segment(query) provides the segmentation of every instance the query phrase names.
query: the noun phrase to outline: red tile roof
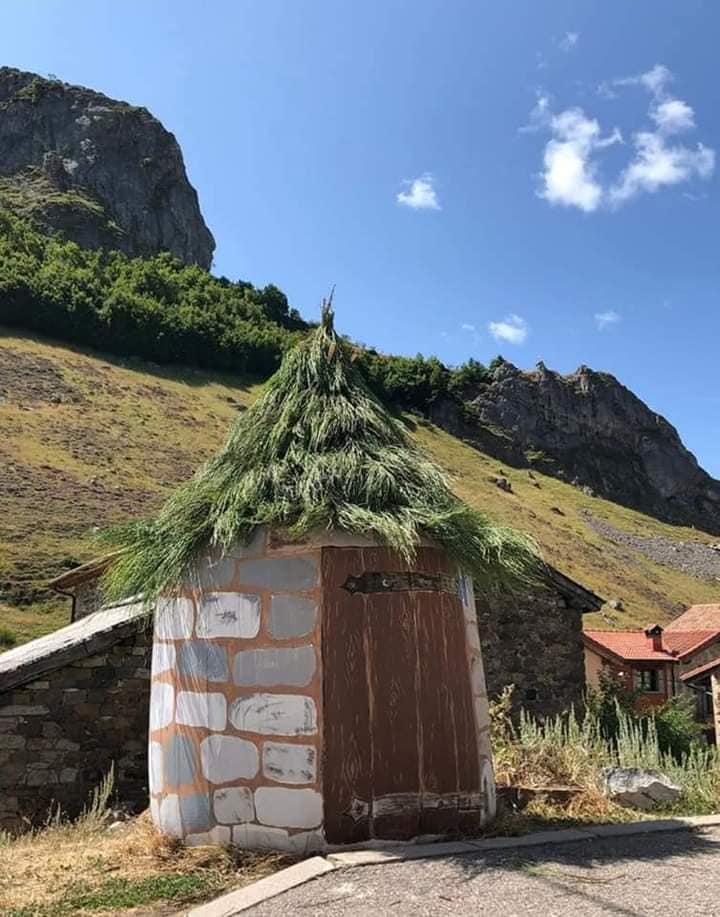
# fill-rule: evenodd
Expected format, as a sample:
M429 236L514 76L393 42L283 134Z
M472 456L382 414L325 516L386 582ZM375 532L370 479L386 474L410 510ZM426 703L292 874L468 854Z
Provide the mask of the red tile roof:
M668 650L675 653L679 656L686 656L698 651L701 647L720 638L720 629L708 630L664 631L662 638L663 646Z
M671 631L706 630L720 631L720 604L705 604L692 606L666 626L665 632Z
M712 630L664 631L661 638L662 650L654 649L652 639L643 630L630 631L586 630L583 635L596 645L596 649L604 650L625 661L669 661L688 657L715 640L720 640L720 629Z
M670 653L663 650L659 651L653 649L652 639L647 637L643 631L619 631L585 630L584 635L590 642L594 643L600 648L608 651L615 656L628 661L672 661L676 658Z

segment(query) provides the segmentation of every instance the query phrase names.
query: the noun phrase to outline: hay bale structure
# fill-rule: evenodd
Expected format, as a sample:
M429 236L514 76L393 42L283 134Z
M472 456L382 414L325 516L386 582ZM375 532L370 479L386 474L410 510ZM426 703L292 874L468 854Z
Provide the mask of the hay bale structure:
M376 838L406 839L425 834L473 832L494 816L495 798L487 699L473 599L472 575L488 588L525 576L537 560L532 544L514 532L496 526L453 496L440 470L412 444L403 427L368 390L353 361L351 348L334 333L332 310L326 304L320 326L290 352L258 401L238 420L223 450L170 499L154 519L113 530L107 538L120 550L104 582L111 597L141 593L156 605L149 751L152 816L162 831L191 843L214 843L303 852Z

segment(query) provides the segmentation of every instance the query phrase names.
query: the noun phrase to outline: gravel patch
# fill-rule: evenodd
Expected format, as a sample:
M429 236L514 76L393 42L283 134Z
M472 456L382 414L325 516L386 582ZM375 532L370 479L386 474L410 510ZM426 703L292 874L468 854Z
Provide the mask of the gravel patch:
M714 545L677 540L661 536L642 536L622 531L608 523L598 519L588 513L585 514L588 525L597 533L618 544L634 549L654 562L680 571L699 579L720 580L720 542Z

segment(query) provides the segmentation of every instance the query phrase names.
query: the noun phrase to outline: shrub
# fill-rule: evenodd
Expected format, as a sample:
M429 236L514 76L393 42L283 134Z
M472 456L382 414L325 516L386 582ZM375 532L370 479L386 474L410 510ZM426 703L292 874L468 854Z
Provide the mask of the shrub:
M654 719L659 745L663 752L669 753L677 760L688 754L692 748L700 742L703 731L701 724L695 719L695 707L693 699L687 696L678 696L670 699L654 713Z
M16 635L12 630L4 626L0 626L0 647L7 648L5 649L15 646L17 639Z

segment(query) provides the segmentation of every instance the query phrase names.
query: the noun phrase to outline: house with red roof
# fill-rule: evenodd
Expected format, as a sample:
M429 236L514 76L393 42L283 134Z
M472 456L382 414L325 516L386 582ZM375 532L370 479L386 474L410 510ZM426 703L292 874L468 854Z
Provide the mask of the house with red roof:
M709 741L720 735L720 604L693 606L665 627L653 624L643 630L625 631L588 629L583 632L585 655L586 682L589 687L598 687L603 671L619 678L635 693L637 710L658 707L671 697L684 693L695 696L698 720L705 724Z

